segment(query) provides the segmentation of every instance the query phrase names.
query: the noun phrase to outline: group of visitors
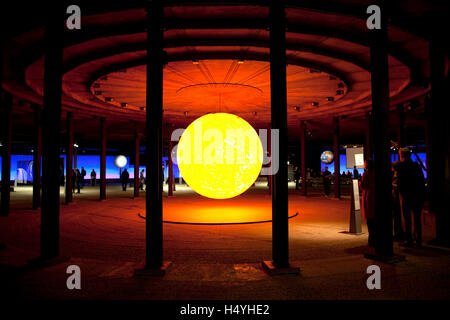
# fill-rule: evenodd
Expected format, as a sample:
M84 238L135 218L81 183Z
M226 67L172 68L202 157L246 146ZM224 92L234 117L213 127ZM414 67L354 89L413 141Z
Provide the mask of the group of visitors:
M129 182L129 173L126 168L125 168L123 172L121 173L120 178L122 186L122 190L125 191L126 191L128 182ZM144 190L145 178L145 173L144 169L142 169L139 175L139 188L140 190Z
M404 247L422 246L422 232L421 215L426 193L425 186L425 181L422 169L419 164L411 160L411 151L407 148L401 148L399 151L399 161L392 163L392 208L394 241L402 242ZM374 174L373 161L369 159L365 161L364 173L360 182L360 186L362 190L362 207L367 223L369 234L369 246L374 247L377 234L375 220L376 216L375 211L375 200L373 192L373 187L375 178Z
M81 171L77 168L73 169L72 180L73 185L72 190L72 192L75 192L75 188L77 191L77 193L80 193L80 189L82 188L82 185L85 185L85 180L84 178L86 174L84 167L81 167Z

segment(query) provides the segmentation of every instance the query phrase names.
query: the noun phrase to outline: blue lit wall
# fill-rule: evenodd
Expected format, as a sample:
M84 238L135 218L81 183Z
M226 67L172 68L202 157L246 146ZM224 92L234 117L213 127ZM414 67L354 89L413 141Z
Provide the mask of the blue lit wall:
M346 167L346 155L344 154L340 154L340 172L342 173L343 171L347 172L349 170L353 175L353 169L348 169ZM334 163L328 164L330 165L325 165L325 164L321 162L321 171L324 171L325 167L327 166L329 171L333 174L334 172ZM426 165L426 153L418 153L419 158L420 158L424 165ZM398 155L396 154L392 154L392 162L397 161L398 161ZM413 161L418 162L415 154L412 154L412 157L411 157ZM364 170L362 169L357 169L360 175L363 174ZM427 176L426 172L424 169L423 171L425 179Z
M85 179L90 179L90 174L93 168L97 174L97 179L100 179L100 156L92 155L77 155L77 168L81 170L82 166L86 171ZM18 166L28 163L33 160L33 155L11 155L11 180L15 180L18 177L24 177L24 180L32 182L32 178L31 174L24 173ZM106 156L106 179L116 179L120 178L120 170L115 166L114 162L115 156ZM129 172L130 178L134 178L134 165L129 164L130 160L127 156L127 164L125 167ZM173 169L175 178L179 178L180 175L178 167L174 162ZM168 167L166 165L163 172L166 178L168 175ZM146 166L139 166L139 171L144 170L145 173ZM167 162L168 157L163 157L163 164ZM66 156L61 154L61 158L64 158L64 164L65 162ZM0 158L0 168L1 166L1 156ZM0 180L1 178L1 169L0 171Z

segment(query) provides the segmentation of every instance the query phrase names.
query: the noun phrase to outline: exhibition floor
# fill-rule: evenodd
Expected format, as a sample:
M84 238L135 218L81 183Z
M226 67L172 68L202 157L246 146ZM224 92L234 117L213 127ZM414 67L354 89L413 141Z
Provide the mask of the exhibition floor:
M31 268L27 266L27 261L39 255L40 210L30 210L31 201L29 187L19 187L11 194L12 208L10 217L0 217L0 242L7 246L0 251L0 269L3 294L11 298L68 299L356 299L448 299L450 295L449 251L426 247L422 249L405 249L395 244L396 253L404 255L407 261L396 264L385 264L365 259L362 254L369 251L367 245L367 228L363 226L364 235L351 235L344 233L348 230L350 202L347 196L342 201L324 197L318 192L309 197L304 197L291 187L289 197L289 214L299 214L289 220L290 248L290 262L301 269L300 275L269 276L261 268L262 260L271 260L271 223L227 225L196 225L164 223L164 259L174 262L172 268L164 277L134 277L134 270L139 267L145 256L145 221L137 215L144 214L145 197L143 192L138 199L132 199L132 190L123 193L120 186L107 186L107 201L98 201L98 188L85 187L80 195L76 194L73 204L61 206L60 230L62 259L49 267ZM228 222L237 220L270 219L270 195L263 185L258 185L236 199L220 200L220 205L196 195L186 187L178 185L174 197L164 197L164 220L188 220L192 222ZM81 268L81 290L67 290L66 285L66 267L74 264ZM381 290L368 290L366 286L367 266L377 264L381 269ZM432 239L434 222L431 215L424 214L424 239Z

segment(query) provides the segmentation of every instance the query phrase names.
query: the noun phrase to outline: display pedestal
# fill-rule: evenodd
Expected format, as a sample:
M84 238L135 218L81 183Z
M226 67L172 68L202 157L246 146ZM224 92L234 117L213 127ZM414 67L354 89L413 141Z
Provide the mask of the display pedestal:
M149 276L158 277L162 277L168 272L169 272L173 265L174 264L170 261L164 261L161 267L156 269L148 268L144 265L146 264L144 262L139 268L135 269L134 274L135 276L142 277Z
M360 205L359 190L359 184L358 186L359 181L357 179L353 179L352 181L351 204L350 212L350 216L349 233L351 234L358 235L362 234L361 215Z
M273 261L263 261L262 263L262 267L265 272L269 275L271 276L280 275L293 274L297 275L300 274L300 268L291 266L287 267L279 268L275 266L274 267Z

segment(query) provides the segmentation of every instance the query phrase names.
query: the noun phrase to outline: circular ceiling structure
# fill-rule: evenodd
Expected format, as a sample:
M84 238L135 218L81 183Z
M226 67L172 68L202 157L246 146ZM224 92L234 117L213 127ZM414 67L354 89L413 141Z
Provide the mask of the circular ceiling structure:
M167 2L165 9L164 47L168 62L164 69L164 121L184 127L194 119L208 112L229 112L239 115L256 127L266 127L270 121L270 86L268 12L268 6L241 3L215 5L200 1L197 5ZM288 119L289 133L295 133L301 120L309 120L327 125L325 120L340 115L359 122L371 108L370 65L370 51L363 4L357 5L361 10L360 16L345 12L346 4L338 11L295 6L293 2L286 7L287 28L286 33ZM147 35L145 31L146 10L137 6L112 9L99 8L84 11L81 31L65 31L64 44L63 109L74 112L79 119L101 116L111 121L145 121L145 82ZM428 42L420 36L395 26L389 26L389 60L390 93L392 109L396 104L423 96L429 89L426 80L429 76L428 53ZM9 91L19 100L42 104L45 54L44 49L44 27L36 26L6 39L5 61L15 61L5 66L4 88Z

